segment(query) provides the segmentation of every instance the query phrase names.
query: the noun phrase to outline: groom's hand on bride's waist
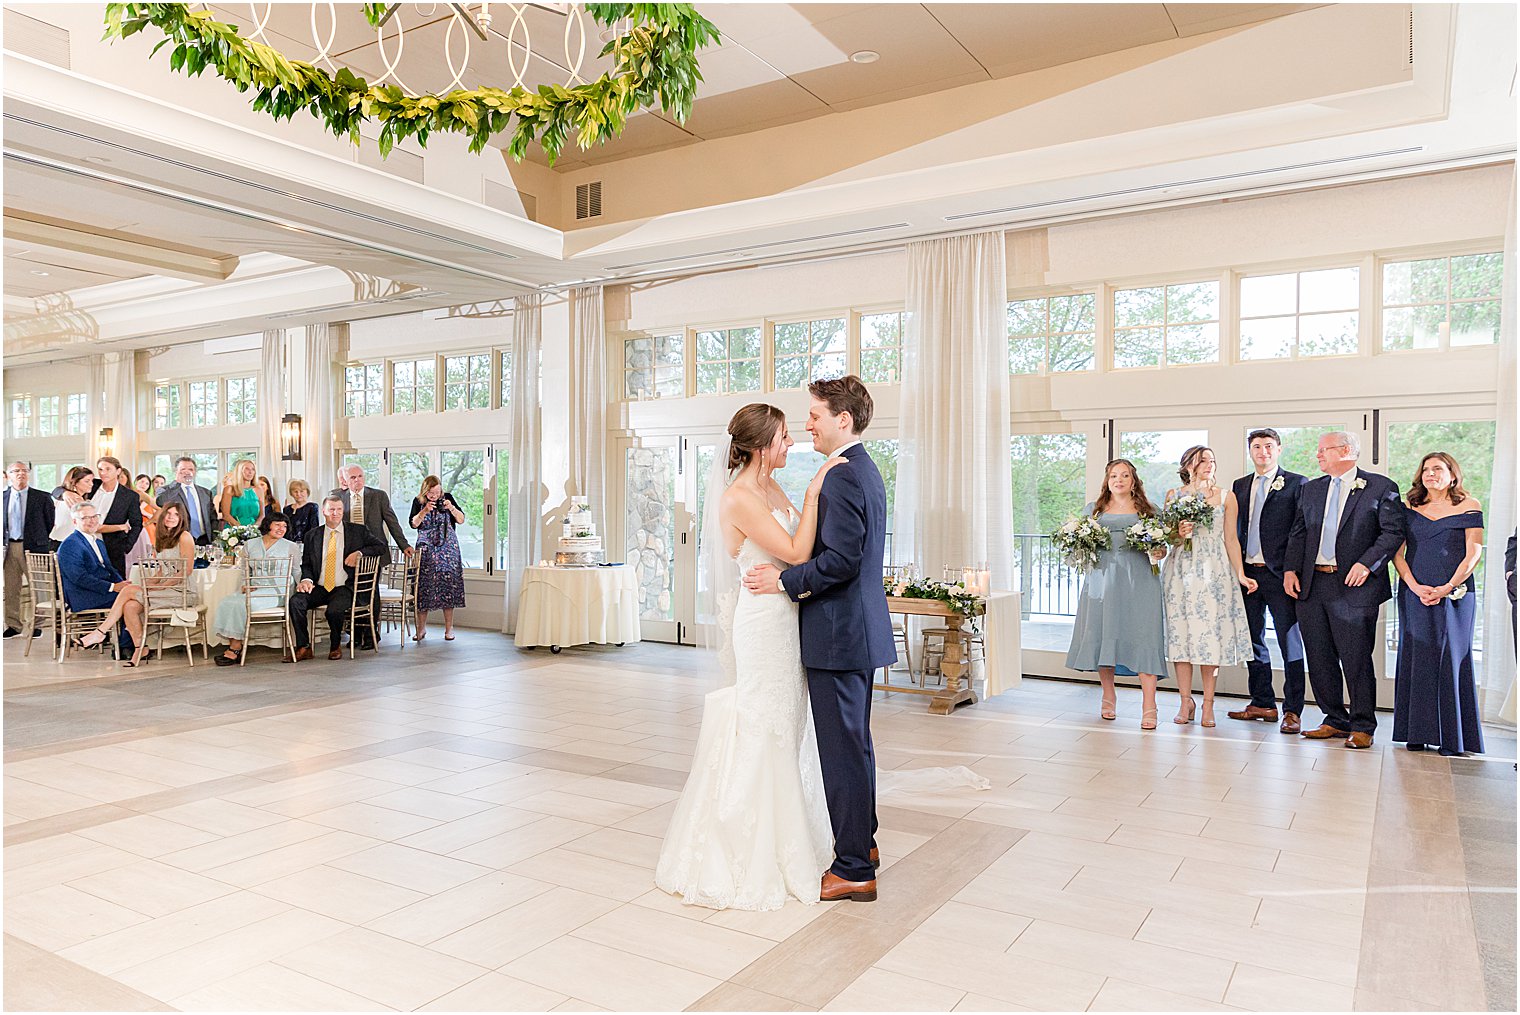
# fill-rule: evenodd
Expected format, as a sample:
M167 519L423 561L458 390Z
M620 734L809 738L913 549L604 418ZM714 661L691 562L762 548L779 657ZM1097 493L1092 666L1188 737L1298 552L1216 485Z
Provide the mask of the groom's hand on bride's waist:
M743 580L745 586L752 594L772 594L784 592L780 580L781 571L771 564L762 564L751 567L747 572Z

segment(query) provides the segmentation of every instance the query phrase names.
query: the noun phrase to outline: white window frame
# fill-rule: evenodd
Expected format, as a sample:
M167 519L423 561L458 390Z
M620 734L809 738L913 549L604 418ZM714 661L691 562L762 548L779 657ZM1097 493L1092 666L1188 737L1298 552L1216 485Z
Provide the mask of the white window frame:
M851 340L850 371L861 377L867 384L888 385L901 384L903 379L903 358L906 336L906 308L900 305L875 308L851 310ZM891 346L880 346L867 350L864 339L866 318L894 315L899 318L898 342ZM863 375L863 361L867 351L881 351L890 350L895 353L894 379L889 381L873 381Z
M192 429L201 429L222 425L222 392L220 379L212 378L197 378L184 381L183 404L183 424ZM201 410L202 422L196 422L196 408ZM210 392L210 401L204 396ZM202 397L195 398L198 390Z
M1234 346L1232 362L1244 364L1318 360L1348 359L1367 352L1368 308L1363 305L1367 297L1370 280L1366 272L1374 261L1370 258L1352 260L1340 259L1330 263L1293 265L1275 269L1256 269L1236 271L1232 288L1234 319ZM1351 313L1356 314L1358 342L1355 349L1342 353L1307 355L1301 354L1302 318ZM1350 269L1357 272L1357 298L1350 308L1304 312L1302 308L1302 275L1321 271ZM1248 278L1293 275L1295 280L1295 308L1292 314L1274 314L1247 316L1242 313L1243 287ZM1288 319L1294 322L1293 346L1290 355L1277 357L1246 357L1242 347L1244 329L1247 321Z
M1493 302L1502 303L1502 290L1499 296L1480 299L1452 299L1450 295L1450 259L1460 257L1495 253L1502 259L1505 253L1502 237L1485 243L1460 245L1380 253L1374 257L1374 277L1376 296L1374 302L1373 355L1398 355L1462 352L1471 349L1493 348L1497 343L1469 345L1452 345L1450 341L1450 310L1453 305ZM1440 303L1392 304L1386 303L1384 270L1386 265L1444 258L1447 262L1447 299ZM1384 346L1384 322L1387 311L1417 308L1428 306L1445 306L1447 310L1445 325L1438 334L1438 343L1435 347L1401 349L1389 349Z
M257 375L242 375L225 378L223 396L223 419L226 425L252 425L258 423L258 389L259 379ZM233 397L233 387L235 383L245 384L252 381L253 387L253 395L236 398ZM232 418L232 408L234 403L248 407L247 418L236 423ZM242 387L240 393L246 392L248 388Z
M1108 366L1111 371L1123 373L1148 370L1219 366L1226 362L1224 280L1217 275L1130 284L1111 284L1105 287L1109 315ZM1170 332L1175 328L1213 325L1216 330L1216 359L1195 363L1171 363L1168 358ZM1192 321L1172 321L1170 314L1170 288L1211 284L1216 285L1216 318ZM1163 317L1159 324L1118 326L1116 301L1119 293L1146 289L1162 289ZM1159 329L1161 333L1160 363L1152 366L1119 366L1118 361L1118 345L1121 332L1141 331Z
M839 313L821 313L802 317L790 316L769 321L767 330L769 366L763 370L762 383L767 391L785 391L806 390L809 384L821 378L814 373L815 358L820 355L838 355L842 357L844 374L851 373L850 346L851 313L846 311ZM837 353L817 353L814 347L814 325L834 321L840 322L844 348ZM776 343L776 329L791 326L806 326L806 350L800 354L778 355ZM803 360L805 368L801 384L778 387L775 374L781 360ZM767 350L762 347L762 360Z
M13 438L24 439L32 437L34 433L34 425L35 416L32 395L18 396L12 395L10 399L9 413L10 433Z
M89 393L79 392L65 395L64 400L65 409L64 413L63 432L68 435L79 435L87 433L89 422Z
M439 356L389 360L387 364L386 374L388 378L388 412L394 415L414 415L439 411L439 387L440 367ZM396 380L397 366L408 366L412 368L412 384L402 384ZM418 408L418 392L432 388L432 399L433 407L429 409ZM433 375L432 383L418 383L417 378L417 368L431 364ZM412 400L412 408L404 410L397 408L396 394L405 391L410 391Z
M1032 373L1014 373L1008 363L1010 378L1045 377L1072 375L1095 374L1102 372L1107 360L1104 348L1105 344L1111 345L1111 338L1105 342L1105 327L1110 311L1109 287L1099 284L1054 290L1047 289L1024 292L1009 292L1005 306L1004 329L1005 362L1007 362L1007 346L1011 337L1008 333L1006 317L1007 305L1039 299L1046 299L1045 314L1044 347L1040 370ZM1093 353L1091 365L1080 370L1051 371L1050 366L1050 347L1052 338L1059 336L1084 335L1086 331L1051 331L1049 300L1057 298L1090 296L1093 301ZM1027 339L1035 336L1020 336Z
M187 409L183 385L176 381L153 382L150 394L152 430L169 430L180 429L185 426ZM161 400L165 392L170 396Z
M769 379L767 368L770 358L769 350L771 346L768 321L748 322L703 326L688 329L688 348L692 354L689 358L691 381L689 387L695 397L719 395L760 393L770 390L767 386ZM744 357L736 359L731 356L732 344L731 332L737 330L756 330L759 340L759 354L756 358ZM716 391L700 391L698 379L702 363L725 363L724 384ZM758 386L753 389L736 390L730 385L734 363L757 363ZM700 335L723 332L725 343L725 359L700 360Z
M62 403L62 395L54 395L36 396L33 420L33 429L37 437L55 437L61 435ZM47 432L47 420L51 420L51 432Z
M361 418L385 414L386 389L385 382L385 363L381 361L355 361L344 364L343 414L349 418ZM376 368L380 370L380 380L378 386L378 394L372 398L377 403L372 406L371 387L369 383L370 371ZM350 397L356 392L361 394L363 412L350 412ZM349 374L350 370L359 370L364 383L358 387L351 386Z
M437 376L442 398L438 404L440 412L461 412L489 410L492 406L491 392L495 386L493 382L493 367L499 367L491 350L475 350L443 354ZM465 360L465 380L452 382L447 379L449 361L461 359ZM450 384L463 387L463 404L453 407L448 406ZM482 384L485 388L484 406L470 406L471 389ZM477 378L473 371L473 361L478 358L485 360L484 377Z

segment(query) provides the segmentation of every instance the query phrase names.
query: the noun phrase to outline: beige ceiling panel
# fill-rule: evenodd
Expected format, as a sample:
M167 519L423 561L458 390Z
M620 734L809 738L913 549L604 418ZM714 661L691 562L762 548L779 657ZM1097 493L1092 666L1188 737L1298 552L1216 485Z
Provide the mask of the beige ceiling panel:
M142 276L143 273L131 274L103 273L81 270L51 263L46 260L33 257L16 258L6 254L4 270L4 293L8 296L35 297Z
M805 30L810 26L845 15L883 5L752 3L709 3L699 5L699 11L719 29L725 39L731 39L746 46L757 40L780 34L788 34Z
M987 74L978 68L976 71L936 81L921 82L895 90L889 90L871 94L858 99L839 102L832 107L835 111L844 112L922 95L988 80Z
M585 151L569 146L573 150L566 153L586 164L595 165L656 151L697 143L699 139L675 124L651 113L640 113L630 118L621 137Z
M993 77L1010 76L1177 37L1163 4L930 4L928 9Z
M703 51L697 57L703 80L697 90L698 100L761 85L785 80L784 76L749 52L739 47L732 46L721 49Z
M685 129L704 139L731 136L804 120L831 112L829 107L789 79L784 78L736 91L731 91L699 99L685 125Z
M1176 3L1166 5L1168 13L1179 34L1186 37L1260 22L1326 5Z

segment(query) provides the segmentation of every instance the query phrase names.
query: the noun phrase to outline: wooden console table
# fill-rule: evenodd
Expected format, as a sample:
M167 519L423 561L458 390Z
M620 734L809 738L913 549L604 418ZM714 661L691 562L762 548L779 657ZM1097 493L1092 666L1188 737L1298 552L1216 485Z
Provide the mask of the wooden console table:
M929 711L934 714L949 715L960 705L976 703L978 699L967 676L969 665L969 644L973 634L964 626L970 617L955 612L938 600L907 598L887 596L889 613L942 618L948 631L945 637L944 653L939 667L945 679L945 687L936 689L883 682L874 683L875 690L931 696ZM986 608L982 604L972 616L982 616ZM890 667L885 671L890 676Z

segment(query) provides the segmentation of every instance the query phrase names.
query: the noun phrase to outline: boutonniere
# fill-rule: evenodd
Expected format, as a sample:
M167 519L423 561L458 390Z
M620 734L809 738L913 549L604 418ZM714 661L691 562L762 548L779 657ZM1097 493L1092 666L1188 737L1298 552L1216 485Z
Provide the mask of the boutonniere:
M1365 488L1367 484L1364 478L1359 477L1353 482L1352 486L1353 490L1360 490Z
M1279 492L1284 488L1285 480L1283 476L1280 473L1269 487L1269 490L1273 492Z
M1466 596L1468 592L1467 586L1464 583L1453 588L1447 598L1453 601L1458 601Z

